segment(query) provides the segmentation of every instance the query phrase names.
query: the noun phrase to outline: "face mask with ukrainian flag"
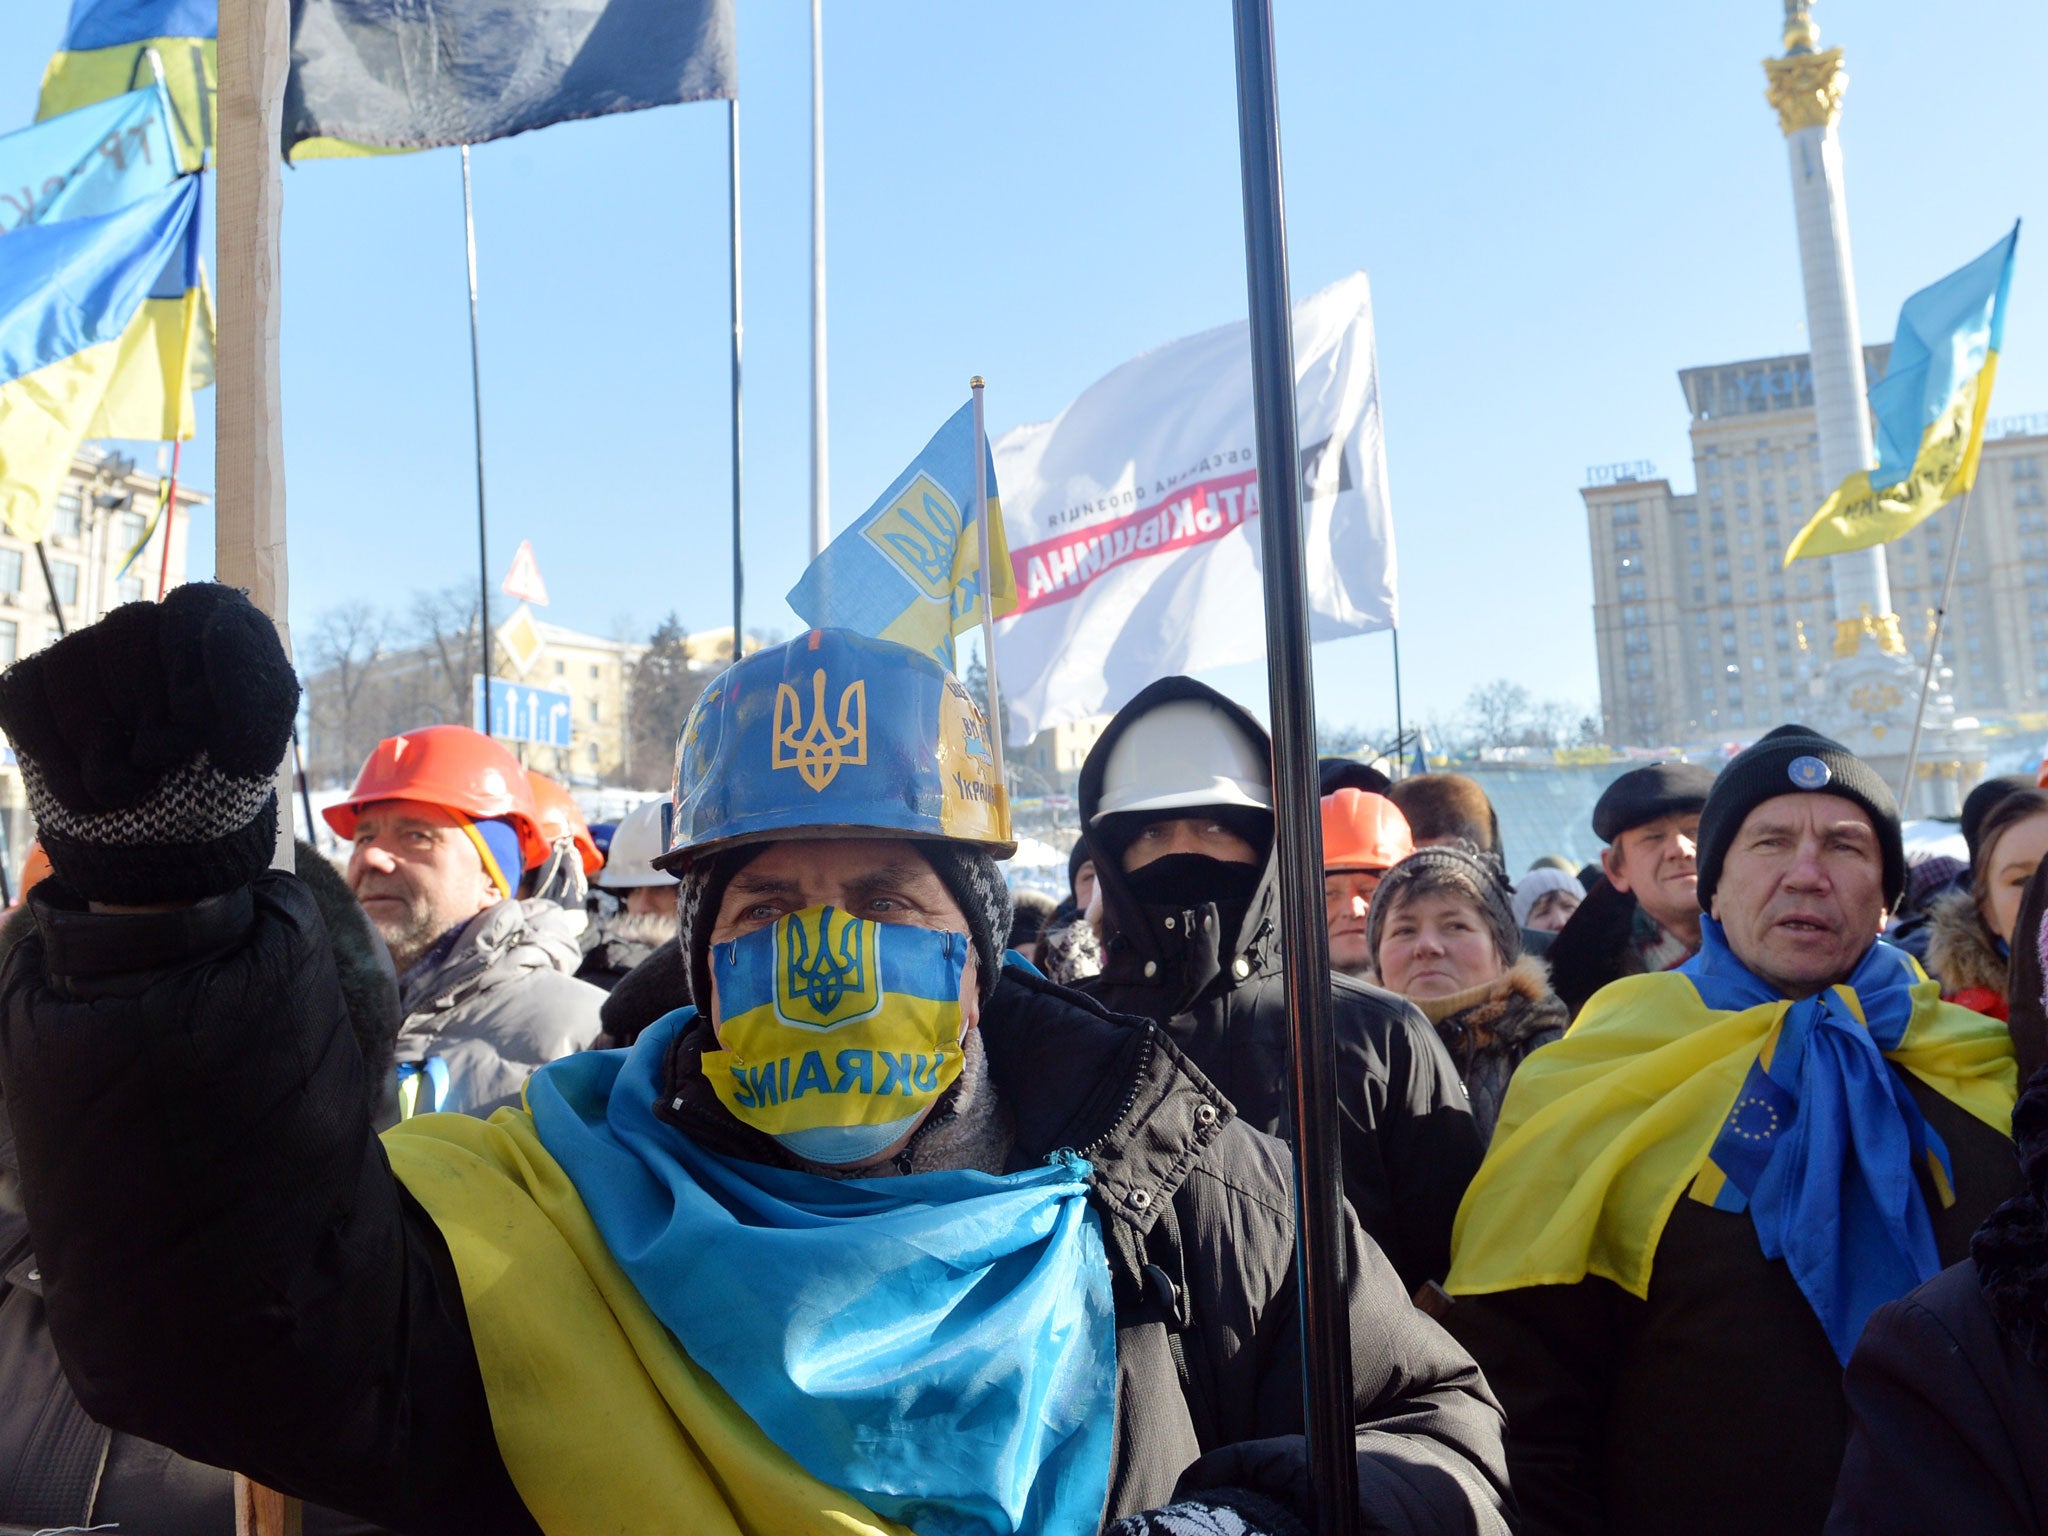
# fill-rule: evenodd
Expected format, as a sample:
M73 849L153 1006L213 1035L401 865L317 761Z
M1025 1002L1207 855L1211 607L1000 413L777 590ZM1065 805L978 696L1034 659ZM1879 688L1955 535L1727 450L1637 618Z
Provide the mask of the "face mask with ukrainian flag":
M906 1135L962 1070L960 987L970 943L967 935L863 920L831 907L809 907L712 951L721 1049L704 1053L701 1066L723 1105L742 1122L771 1136L799 1158L832 1167L868 1162Z

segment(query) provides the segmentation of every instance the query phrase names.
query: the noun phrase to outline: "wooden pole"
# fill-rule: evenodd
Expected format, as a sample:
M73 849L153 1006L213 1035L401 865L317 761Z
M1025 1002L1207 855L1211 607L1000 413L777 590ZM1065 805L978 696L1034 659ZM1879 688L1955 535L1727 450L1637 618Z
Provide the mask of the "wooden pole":
M218 34L217 247L220 281L216 351L216 577L243 590L276 624L289 656L284 465L282 445L279 352L281 300L281 117L289 54L289 0L220 0ZM237 1474L234 1487L237 1536L300 1536L301 1504ZM290 758L279 768L277 868L293 868Z
M216 578L244 590L272 618L290 655L287 614L286 511L281 419L279 351L281 308L281 106L288 71L290 20L288 0L220 0L218 33L217 246L220 286L216 351ZM292 868L292 808L288 765L280 764L278 868Z

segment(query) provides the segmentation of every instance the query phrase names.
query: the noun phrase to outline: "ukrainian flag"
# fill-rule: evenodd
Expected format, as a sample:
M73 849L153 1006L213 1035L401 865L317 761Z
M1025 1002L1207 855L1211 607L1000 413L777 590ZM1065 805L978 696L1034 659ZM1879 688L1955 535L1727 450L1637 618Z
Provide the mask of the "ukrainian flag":
M0 136L0 235L30 225L112 212L170 185L180 173L167 98L153 84Z
M1909 297L1902 307L1885 376L1868 392L1880 449L1877 468L1847 477L1788 546L1784 562L1869 548L1901 536L1974 484L2001 344L2019 224L2006 237L1969 264Z
M120 341L114 369L100 405L88 425L85 437L157 440L189 439L196 434L194 391L212 386L215 376L215 315L200 256L202 220L194 213L181 246L167 261Z
M165 74L183 170L198 170L213 148L217 62L218 0L74 0L61 46L45 70L37 115L39 121L152 84L154 75L147 53L154 50Z
M128 353L129 333L168 269L182 261L196 262L195 239L200 194L199 177L188 177L117 212L20 229L0 240L0 519L13 534L31 542L41 539L74 454L106 408L117 371Z
M946 423L879 500L816 558L787 597L794 610L816 628L842 628L911 646L954 668L953 638L981 622L980 536L988 528L994 618L1006 616L1017 609L1016 583L1005 535L992 458L985 438L976 445L971 401ZM988 500L984 516L974 510L976 451L983 456Z

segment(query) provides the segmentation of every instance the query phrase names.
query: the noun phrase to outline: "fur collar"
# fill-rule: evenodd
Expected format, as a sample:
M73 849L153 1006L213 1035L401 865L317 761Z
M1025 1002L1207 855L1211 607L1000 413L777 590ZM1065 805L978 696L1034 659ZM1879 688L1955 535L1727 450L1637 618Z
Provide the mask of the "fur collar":
M1973 897L1966 889L1948 893L1936 901L1930 911L1926 969L1937 979L1945 998L1970 987L1983 987L2003 997L2008 993L2008 962L1997 953L1994 939L1982 920Z
M1537 956L1523 955L1506 973L1483 985L1440 998L1412 1000L1442 1034L1468 1037L1475 1049L1491 1044L1513 1045L1541 1031L1565 1024L1564 1008L1550 988L1548 967Z

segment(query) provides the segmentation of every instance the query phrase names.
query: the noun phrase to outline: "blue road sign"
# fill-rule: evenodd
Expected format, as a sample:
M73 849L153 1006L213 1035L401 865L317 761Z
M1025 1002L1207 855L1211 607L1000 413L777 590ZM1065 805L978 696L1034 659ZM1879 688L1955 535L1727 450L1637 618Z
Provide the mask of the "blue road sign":
M489 679L489 734L502 741L518 741L566 749L572 746L572 699L570 694L537 689L500 678ZM485 731L485 679L473 674L473 727Z

